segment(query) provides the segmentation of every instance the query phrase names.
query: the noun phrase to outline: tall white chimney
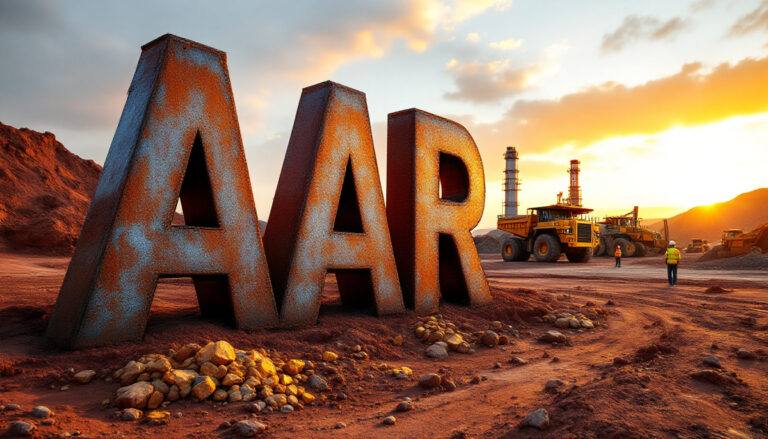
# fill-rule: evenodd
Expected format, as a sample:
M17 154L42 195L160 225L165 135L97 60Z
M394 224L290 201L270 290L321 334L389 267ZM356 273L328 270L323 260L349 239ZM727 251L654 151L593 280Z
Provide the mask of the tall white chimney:
M504 185L504 192L505 196L503 205L504 217L512 217L518 215L518 194L520 182L518 176L518 155L515 147L509 146L506 150L505 157L506 163Z

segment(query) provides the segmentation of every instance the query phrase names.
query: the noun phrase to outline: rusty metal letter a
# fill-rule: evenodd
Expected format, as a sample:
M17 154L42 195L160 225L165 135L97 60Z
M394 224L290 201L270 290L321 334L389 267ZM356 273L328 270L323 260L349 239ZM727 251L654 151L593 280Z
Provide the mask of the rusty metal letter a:
M67 347L84 347L140 338L146 326L158 277L192 276L203 317L224 318L244 329L276 325L278 318L262 245L224 53L172 35L166 35L144 46L105 165L48 327L48 337L57 344ZM178 198L182 203L186 226L171 226Z
M452 121L415 109L411 109L388 115L387 214L405 302L419 312L430 312L437 309L441 297L451 300L476 305L490 302L491 298L486 278L469 231L477 225L481 218L484 206L485 184L481 158L474 140L464 127Z
M276 296L281 306L281 322L289 326L316 322L319 310L321 294L327 272L335 272L342 301L347 305L371 306L380 314L396 313L405 310L389 236L385 210L373 145L365 94L333 82L324 82L303 90L269 218L264 240Z

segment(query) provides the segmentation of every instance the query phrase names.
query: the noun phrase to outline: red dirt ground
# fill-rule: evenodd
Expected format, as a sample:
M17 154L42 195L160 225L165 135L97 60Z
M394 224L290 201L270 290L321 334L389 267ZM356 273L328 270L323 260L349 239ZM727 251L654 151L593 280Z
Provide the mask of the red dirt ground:
M605 269L612 261L598 259L575 270L572 264L502 263L497 257L483 260L495 298L493 304L478 309L444 304L440 310L449 320L485 330L494 319L511 325L521 332L511 345L491 349L481 348L473 355L452 353L447 360L433 360L422 355L426 345L412 335L415 313L379 319L358 311L341 309L330 285L318 325L309 328L244 332L200 320L191 284L180 279L160 285L144 341L67 353L48 347L42 334L69 260L64 257L0 254L0 372L10 376L0 377L0 404L18 403L22 410L0 412L0 433L18 418L37 423L37 437L55 437L78 432L81 437L234 437L230 430L219 426L226 421L256 418L269 426L263 437L556 438L768 438L768 272L753 272L749 280L724 272L681 270L681 284L674 289L666 287L662 273L652 279L649 270L664 270L647 261L627 260L623 271ZM117 385L100 379L86 385L71 384L69 390L58 390L67 383L65 369L114 369L143 354L166 351L176 344L224 339L240 348L267 347L289 355L317 360L322 351L330 348L343 356L339 368L347 384L333 390L348 395L347 400L334 400L289 414L253 415L245 411L246 402L216 406L211 402L174 402L167 409L184 415L156 427L142 422L125 422L112 417L113 408L102 408L101 401L113 397ZM554 327L535 320L549 309L579 310L590 301L609 312L598 329L591 331L562 330L569 338L569 344L554 346L536 341L537 336ZM721 359L725 373L734 373L733 385L696 381L689 374L706 369L700 360L710 354ZM455 392L423 391L415 384L418 377L431 371L451 375L459 385ZM551 427L543 431L518 426L527 413L542 406L550 413ZM410 366L414 371L414 380L399 380L374 367L383 362L395 366ZM28 413L36 405L44 405L55 411L54 426L40 426ZM352 361L347 352L358 343L371 355L370 361ZM417 409L404 413L393 413L399 398L412 397ZM544 392L545 381L558 377L567 383L559 393ZM758 354L757 360L740 360L734 353L741 346ZM397 348L388 341L397 334L405 335L405 344ZM527 365L515 366L507 361L514 355L529 360ZM381 425L383 417L396 415L396 426ZM715 284L727 290L713 295L704 291ZM472 385L472 377L488 378ZM613 364L617 356L627 364ZM334 429L341 420L347 428Z

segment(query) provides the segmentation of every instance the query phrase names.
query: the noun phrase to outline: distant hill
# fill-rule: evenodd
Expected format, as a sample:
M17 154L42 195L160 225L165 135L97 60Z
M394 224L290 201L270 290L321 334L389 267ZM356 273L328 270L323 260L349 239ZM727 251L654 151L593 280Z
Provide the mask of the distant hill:
M25 128L19 129L0 123L0 249L51 252L68 254L73 251L101 173L101 167L92 161L83 159L67 150L50 132L42 133ZM177 212L174 217L173 224L184 224L183 215ZM263 235L267 222L259 221L260 231Z
M768 188L763 188L744 193L731 200L706 206L701 206L690 209L669 219L670 238L677 241L681 247L688 244L692 238L701 238L713 241L719 241L722 230L730 228L740 228L748 232L761 224L768 222ZM650 228L661 231L663 227L663 222L657 222L649 225Z
M0 245L16 249L33 249L68 253L73 249L101 172L101 167L90 160L85 160L70 152L49 132L41 133L24 128L18 129L0 123Z

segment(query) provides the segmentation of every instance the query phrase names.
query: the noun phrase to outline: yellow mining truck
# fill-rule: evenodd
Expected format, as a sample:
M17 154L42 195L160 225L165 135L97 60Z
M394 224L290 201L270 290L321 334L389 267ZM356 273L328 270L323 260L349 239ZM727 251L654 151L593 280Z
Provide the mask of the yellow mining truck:
M584 216L593 210L584 207L558 203L553 205L533 208L528 209L528 214L509 217L499 217L497 221L497 228L515 235L502 241L501 252L504 261L527 261L532 253L538 262L556 262L564 252L569 262L588 262L592 256L593 252L599 241L597 225Z
M687 253L705 253L710 250L710 246L708 241L700 238L692 238L691 242L686 246L685 251Z
M632 211L623 215L605 217L604 221L598 223L600 230L600 242L595 251L596 256L606 255L612 256L617 245L621 247L623 257L644 257L650 252L660 253L666 249L668 240L659 233L651 229L641 226L638 214L638 205Z

